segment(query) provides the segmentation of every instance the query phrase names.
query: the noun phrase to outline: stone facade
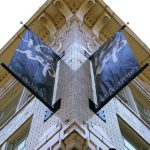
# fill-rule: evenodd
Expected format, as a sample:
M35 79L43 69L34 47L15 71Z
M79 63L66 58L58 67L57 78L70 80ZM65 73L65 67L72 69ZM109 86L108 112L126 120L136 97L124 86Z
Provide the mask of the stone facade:
M119 123L119 120L123 120L126 124L132 128L142 139L146 143L143 148L148 148L148 143L150 143L150 128L136 113L117 96L110 101L107 105L102 108L105 114L106 122L104 121L89 109L89 99L93 100L96 104L97 101L96 96L95 86L91 62L88 59L84 54L85 50L90 55L98 49L101 44L105 41L108 35L107 31L99 33L107 23L111 17L106 12L99 16L97 21L91 20L88 19L88 13L95 3L101 3L94 0L89 1L85 0L80 7L79 5L80 1L74 1L75 6L73 7L67 5L65 1L61 0L56 0L44 5L53 5L58 9L60 14L59 13L54 21L44 10L38 18L44 28L41 34L48 30L49 33L43 40L49 44L51 48L60 54L65 51L65 54L59 62L57 68L56 78L54 90L53 103L54 103L61 98L61 108L48 119L44 122L45 112L49 110L37 99L33 97L28 99L27 96L30 93L25 89L24 89L15 113L7 122L0 127L0 144L2 150L6 150L8 143L12 143L22 131L19 130L22 128L29 128L28 135L26 142L26 149L29 150L50 150L56 150L60 149L65 150L71 150L75 149L82 150L99 150L97 149L107 150L110 148L115 148L118 150L122 150L125 148ZM61 22L61 17L63 21L63 17L65 17L66 21L65 23ZM92 29L90 27L90 23L94 22ZM90 22L88 27L86 22ZM135 107L138 108L134 103Z

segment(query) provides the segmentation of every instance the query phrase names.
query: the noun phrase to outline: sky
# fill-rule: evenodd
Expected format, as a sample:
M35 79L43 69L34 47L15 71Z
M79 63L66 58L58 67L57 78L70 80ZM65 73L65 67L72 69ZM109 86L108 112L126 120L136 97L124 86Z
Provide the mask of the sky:
M129 25L128 25L139 38L150 48L150 0L104 0L105 3L121 18L125 23L129 22Z
M1 0L0 5L0 48L2 48L9 40L22 26L19 21L23 21L25 23L29 20L34 13L43 5L46 0ZM149 18L150 10L150 1L148 0L104 0L104 1L124 22L130 22L129 26L142 40L149 48L150 46L150 16Z
M0 48L2 48L9 40L22 26L20 23L20 21L23 21L23 23L26 23L32 16L46 1L47 0L1 0L0 3Z

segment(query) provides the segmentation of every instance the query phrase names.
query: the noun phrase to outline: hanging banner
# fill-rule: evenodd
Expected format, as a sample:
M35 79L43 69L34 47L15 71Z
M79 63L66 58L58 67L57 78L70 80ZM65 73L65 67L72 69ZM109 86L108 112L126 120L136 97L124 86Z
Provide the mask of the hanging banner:
M52 103L53 93L55 78L57 63L60 59L52 50L52 49L45 44L37 35L30 30L28 29L23 36L19 45L17 48L15 53L7 69L7 66L3 64L3 65L8 71L12 73L14 77L15 77L25 86L47 106L51 108Z
M121 31L120 31L118 32L117 32L105 43L89 58L92 62L95 80L97 99L99 109L109 102L109 101L117 90L119 93L119 89L135 74L139 71L140 67L133 54L125 37Z

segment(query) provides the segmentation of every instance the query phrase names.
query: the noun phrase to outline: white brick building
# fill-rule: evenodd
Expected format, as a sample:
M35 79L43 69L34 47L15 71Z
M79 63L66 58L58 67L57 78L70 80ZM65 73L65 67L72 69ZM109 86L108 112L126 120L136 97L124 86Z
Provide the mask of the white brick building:
M96 104L96 95L94 79L91 62L84 56L84 51L91 55L95 51L116 31L124 24L118 16L101 0L48 0L31 18L27 23L30 28L57 53L60 54L65 51L65 55L58 64L54 91L53 104L61 97L61 108L49 118L45 122L45 111L49 111L47 107L43 105L40 101L31 94L6 71L0 66L0 150L49 150L56 150L60 149L65 150L107 150L110 148L114 148L118 150L148 150L150 141L150 68L148 68L126 87L106 105L102 108L101 112L104 112L106 121L104 121L89 109L89 99L93 100ZM127 27L124 32L136 58L140 64L150 63L150 51L134 33ZM8 64L16 48L25 29L23 26L10 41L4 46L0 52L0 61Z

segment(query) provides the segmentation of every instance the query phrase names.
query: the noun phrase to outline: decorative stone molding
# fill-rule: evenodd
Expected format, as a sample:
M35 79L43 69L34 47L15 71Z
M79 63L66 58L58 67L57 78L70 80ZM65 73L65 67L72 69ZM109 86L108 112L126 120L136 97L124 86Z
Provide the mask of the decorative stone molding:
M77 12L76 15L82 22L85 15L95 3L95 1L93 0L86 0L81 6Z
M64 144L66 145L66 150L75 149L82 149L83 145L85 142L85 140L75 131L73 132L64 140Z
M97 21L93 27L93 32L98 38L99 36L99 34L101 30L107 23L111 18L110 17L107 13L104 13Z
M42 12L42 14L39 18L39 20L45 28L49 31L50 35L51 35L55 34L57 29L56 28L53 22L49 16L45 11L43 14Z
M65 16L66 20L66 21L71 19L73 15L70 9L67 5L63 0L57 0L53 2L53 3L58 10Z
M34 150L45 150L49 148L53 150L57 149L66 150L76 149L79 150L83 149L84 150L98 150L96 149L101 148L104 150L108 150L108 148L112 148L113 147L110 141L105 132L101 129L100 131L101 133L97 132L98 131L93 128L95 127L84 125L80 125L79 122L75 121L70 121L72 122L68 122L68 124L64 125L54 126L54 125L47 130L43 134L41 137L39 142L40 144L35 147ZM104 137L100 134L102 133L104 135Z
M102 42L104 43L107 39L104 35L103 33L99 33L99 37Z

